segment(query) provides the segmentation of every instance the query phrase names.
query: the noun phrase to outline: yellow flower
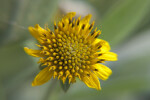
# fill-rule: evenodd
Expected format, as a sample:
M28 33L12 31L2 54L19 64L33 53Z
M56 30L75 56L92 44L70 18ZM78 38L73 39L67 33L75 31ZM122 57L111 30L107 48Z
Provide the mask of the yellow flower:
M25 52L30 55L36 57L41 57L39 61L43 66L47 66L47 67L40 71L38 75L35 78L32 84L32 86L36 86L41 85L45 83L51 79L51 77L60 79L64 84L67 78L69 80L69 84L76 82L76 77L78 78L85 83L88 87L93 88L99 90L101 89L100 84L98 77L103 80L106 80L110 76L112 72L109 68L104 65L103 65L99 63L103 63L106 61L116 61L117 59L117 54L110 52L109 53L110 49L109 43L104 40L96 38L101 34L101 31L96 28L92 33L91 31L93 28L94 23L93 21L91 25L89 23L91 16L90 14L81 19L81 17L77 18L78 19L72 18L75 16L75 12L70 12L62 18L62 20L58 22L57 26L55 21L54 24L54 32L49 29L48 27L45 29L41 28L37 23L34 27L29 27L29 30L32 35L38 40L39 44L36 45L41 49L39 50L33 50L26 47L24 47Z

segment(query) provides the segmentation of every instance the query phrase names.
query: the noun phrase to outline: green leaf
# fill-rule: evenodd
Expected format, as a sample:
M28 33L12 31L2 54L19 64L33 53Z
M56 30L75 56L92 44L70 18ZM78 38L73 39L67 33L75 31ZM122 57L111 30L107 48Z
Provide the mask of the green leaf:
M111 45L116 45L123 41L123 40L131 34L132 34L136 27L140 25L141 21L144 20L145 14L150 11L149 10L150 0L121 0L120 3L118 3L112 7L108 13L103 17L103 19L100 23L101 26L102 24L102 32L103 34L101 35L103 39L109 40Z

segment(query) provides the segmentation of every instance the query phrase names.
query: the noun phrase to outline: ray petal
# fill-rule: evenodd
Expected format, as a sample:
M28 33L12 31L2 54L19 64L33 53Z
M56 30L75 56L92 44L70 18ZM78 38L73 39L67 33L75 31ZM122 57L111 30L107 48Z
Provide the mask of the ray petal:
M62 18L63 20L71 18L72 20L72 16L73 18L76 14L76 12L69 12L71 13L67 13L67 15L66 15Z
M50 29L48 32L47 30L42 28L37 24L36 23L35 27L30 27L32 26L28 27L28 29L33 37L39 41L41 44L42 42L41 37L44 37L45 34L46 36L50 37L49 34Z
M47 67L45 68L41 71L37 74L39 75L37 75L32 83L32 86L36 86L41 85L45 83L50 80L53 74L53 72L51 71L49 71L49 67Z
M111 69L105 66L105 65L100 64L96 64L92 66L92 69L95 74L101 79L103 80L107 80L108 78L112 73Z
M82 24L89 24L89 22L92 16L93 15L89 14L88 15L84 17L81 21Z
M103 59L105 61L117 61L117 54L112 52L105 52L101 54L102 55L96 58L100 59Z
M24 47L24 51L29 55L36 57L45 57L45 55L40 53L42 51L40 50L33 50L26 47Z
M88 87L98 89L96 90L100 90L101 89L99 79L98 81L98 77L93 73L91 71L89 75L85 75L87 74L81 76L81 79Z
M93 44L97 46L100 46L100 49L98 49L102 52L106 52L110 51L111 48L110 47L109 43L107 41L100 39L96 39Z

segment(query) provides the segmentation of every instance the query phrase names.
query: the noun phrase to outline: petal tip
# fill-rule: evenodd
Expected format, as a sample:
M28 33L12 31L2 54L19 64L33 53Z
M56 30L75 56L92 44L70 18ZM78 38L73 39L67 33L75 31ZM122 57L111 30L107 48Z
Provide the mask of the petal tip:
M36 86L35 82L33 81L31 85L34 87L35 86Z
M33 28L32 26L29 26L28 29L30 32L34 29Z
M69 12L71 13L67 13L73 16L77 15L76 14L76 12Z
M101 87L98 87L97 90L101 90Z
M24 50L27 54L29 49L28 47L24 47Z

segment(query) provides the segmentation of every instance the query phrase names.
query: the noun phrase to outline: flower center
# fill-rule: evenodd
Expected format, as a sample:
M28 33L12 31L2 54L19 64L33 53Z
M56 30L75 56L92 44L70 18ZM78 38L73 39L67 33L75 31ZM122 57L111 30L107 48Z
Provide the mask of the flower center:
M91 47L90 47L88 42L81 36L80 37L76 35L70 34L68 36L64 35L57 34L55 38L51 39L52 43L48 44L49 52L50 55L53 55L49 57L48 55L47 58L46 57L48 64L50 61L50 70L53 70L56 75L54 75L54 77L57 76L59 78L63 76L66 77L69 75L70 75L70 77L78 76L80 74L82 74L85 69L90 69L89 64L92 63L88 60L91 58L89 58L92 52Z

